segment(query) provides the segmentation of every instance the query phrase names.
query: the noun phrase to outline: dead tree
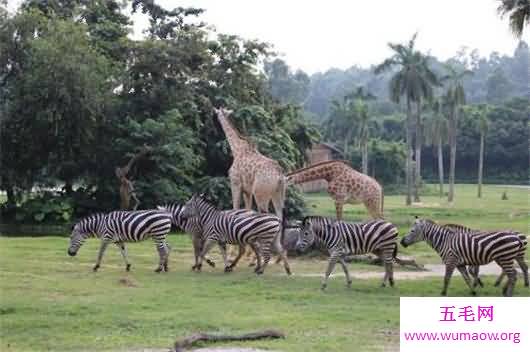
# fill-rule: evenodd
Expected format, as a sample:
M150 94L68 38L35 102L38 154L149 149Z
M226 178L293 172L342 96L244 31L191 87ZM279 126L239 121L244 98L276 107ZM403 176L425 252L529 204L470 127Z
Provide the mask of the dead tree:
M252 333L240 335L219 335L203 333L198 333L187 337L179 341L176 341L172 352L184 352L186 348L190 347L195 343L204 341L208 342L231 341L258 340L258 339L273 338L275 339L280 338L285 338L285 336L282 332L275 330L265 330Z
M144 157L151 151L151 147L145 146L136 154L132 156L126 166L120 167L115 167L115 174L118 179L120 183L120 209L125 210L130 209L131 202L131 198L133 198L135 202L134 208L132 209L136 210L140 202L135 192L133 182L129 180L128 176L134 164L140 159Z

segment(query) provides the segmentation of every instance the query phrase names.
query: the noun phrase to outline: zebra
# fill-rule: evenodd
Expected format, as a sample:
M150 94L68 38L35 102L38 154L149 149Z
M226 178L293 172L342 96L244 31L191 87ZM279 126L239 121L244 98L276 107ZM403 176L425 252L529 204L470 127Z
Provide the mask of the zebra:
M382 284L383 288L389 282L390 286L394 286L393 269L393 262L397 252L397 243L398 229L391 223L379 219L361 223L349 223L341 221L335 221L321 216L308 216L302 220L302 231L296 246L297 250L301 252L305 250L314 243L321 248L327 250L329 254L328 267L321 284L321 289L325 291L329 277L338 261L341 265L345 274L347 286L351 287L352 280L345 262L345 256L349 254L363 254L372 252L380 257L385 265L385 273Z
M520 267L523 273L524 283L525 287L529 287L528 265L526 264L525 259L526 244L521 250L519 254L515 259ZM443 227L448 228L458 233L468 234L479 233L481 231L472 229L463 225L457 224L444 224ZM469 273L474 277L474 286L478 286L483 287L484 286L479 276L479 266L469 266L468 269ZM504 277L506 276L503 270L495 282L494 286L497 287L501 284ZM523 234L517 232L513 232L518 234L521 240L526 243L526 236Z
M202 266L202 261L210 249L217 243L221 250L225 266L225 272L231 272L245 252L246 245L250 246L256 254L258 262L255 271L258 275L263 274L271 257L271 247L274 247L282 258L286 274L291 275L290 266L281 247L281 228L280 219L276 216L247 210L243 211L220 211L199 195L195 195L186 203L182 216L184 220L196 216L203 229L204 243L199 259L198 272ZM232 244L239 245L239 254L229 265L226 250L226 244Z
M466 234L458 233L426 219L416 219L409 233L403 237L401 244L405 247L420 241L426 241L440 256L446 267L443 289L441 295L446 296L450 280L455 268L461 273L472 294L476 295L475 288L472 284L465 265L484 265L494 261L501 267L508 277L508 281L503 290L504 296L512 296L516 278L513 261L518 255L525 244L518 235L510 231L492 231L478 232Z
M96 263L92 271L96 271L99 269L103 255L109 243L116 243L122 251L122 255L126 264L126 270L130 270L130 265L127 259L127 254L124 242L136 242L144 240L151 237L155 243L159 254L160 260L155 272L168 271L168 259L170 248L166 242L166 237L171 228L171 217L168 213L155 210L144 210L140 211L117 211L111 212L102 216L96 215L84 219L75 225L72 231L68 253L71 256L75 256L87 237L93 236L101 238L101 243Z

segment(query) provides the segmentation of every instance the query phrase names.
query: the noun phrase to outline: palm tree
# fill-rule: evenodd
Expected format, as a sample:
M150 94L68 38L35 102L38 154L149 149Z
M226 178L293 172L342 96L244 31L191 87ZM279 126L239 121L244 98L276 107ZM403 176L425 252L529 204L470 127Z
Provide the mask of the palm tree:
M431 97L433 93L433 86L438 84L438 80L435 74L429 67L428 62L429 58L415 49L416 33L406 45L390 43L388 45L394 52L393 56L385 60L374 69L376 74L389 70L394 67L398 67L398 71L392 77L389 84L390 97L395 103L399 103L403 95L406 100L407 114L407 133L406 137L407 149L406 167L407 193L406 204L411 205L412 187L412 161L413 151L412 144L414 128L415 126L416 144L415 193L415 200L419 202L419 196L418 192L421 176L421 163L418 161L421 156L421 108L422 100ZM415 122L412 115L412 106L414 102L417 108L416 117Z
M355 121L357 125L358 135L358 145L361 151L362 161L362 171L364 174L368 174L368 152L369 130L368 124L370 119L368 108L367 101L374 100L376 97L362 87L358 87L344 98L347 101L353 116L355 117Z
M428 145L436 146L437 150L437 158L439 182L439 194L440 198L443 197L444 176L443 157L443 142L447 132L447 121L443 113L443 104L441 98L436 98L431 101L430 108L431 113L430 118L427 122L426 135L426 141Z
M505 15L509 15L509 25L513 34L518 38L521 38L524 30L524 27L530 23L530 0L499 0L502 2L498 8L498 12L503 18Z
M489 123L488 122L488 108L485 104L478 107L477 114L478 124L480 135L480 150L479 154L478 177L478 184L477 197L480 198L482 197L482 189L483 173L484 151L484 147L485 137L487 133Z
M457 127L459 116L461 106L465 104L465 91L463 85L463 79L467 76L472 74L473 72L465 69L461 70L454 66L447 64L449 65L445 65L446 74L441 80L448 82L447 89L444 97L444 101L447 105L449 111L448 115L449 127L448 132L450 151L449 187L448 198L448 202L453 202L454 198L455 164L456 166L456 147Z

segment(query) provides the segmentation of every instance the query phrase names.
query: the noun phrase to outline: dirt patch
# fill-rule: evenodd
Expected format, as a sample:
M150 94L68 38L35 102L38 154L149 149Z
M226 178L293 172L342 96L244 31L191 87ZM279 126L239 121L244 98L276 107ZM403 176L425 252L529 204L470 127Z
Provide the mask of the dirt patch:
M119 284L128 287L138 287L138 283L130 278L124 277L126 278L120 278L118 281Z
M425 264L425 271L394 271L394 278L397 280L407 280L422 279L430 277L443 277L445 274L445 265L437 264ZM368 279L381 278L385 274L383 269L379 271L368 271L358 272L350 270L350 274L353 279ZM501 271L500 267L493 263L486 265L480 267L480 275L499 275ZM321 272L319 273L307 273L293 274L294 276L307 277L321 277L325 274ZM331 275L331 277L340 276L344 276L344 272L338 272ZM460 273L455 270L454 275L460 275ZM325 268L323 267L323 272Z

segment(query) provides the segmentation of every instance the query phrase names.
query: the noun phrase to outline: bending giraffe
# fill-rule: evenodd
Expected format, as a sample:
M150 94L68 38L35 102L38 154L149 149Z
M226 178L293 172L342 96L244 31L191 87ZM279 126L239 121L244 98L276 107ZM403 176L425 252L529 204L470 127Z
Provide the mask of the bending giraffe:
M215 109L219 121L227 139L233 156L233 162L229 170L229 175L233 205L233 209L240 209L240 202L242 195L246 209L251 209L253 196L255 200L259 211L267 214L270 202L272 202L276 214L281 220L284 202L286 183L284 173L282 168L278 162L263 155L259 152L254 144L239 134L237 130L232 124L228 117L233 112L223 108Z
M292 172L287 174L287 180L288 184L300 184L311 181L323 179L328 182L328 192L335 202L337 219L342 221L343 208L344 204L362 202L367 209L371 217L376 218L383 218L383 203L384 197L382 188L376 180L351 168L345 161L325 161Z

